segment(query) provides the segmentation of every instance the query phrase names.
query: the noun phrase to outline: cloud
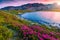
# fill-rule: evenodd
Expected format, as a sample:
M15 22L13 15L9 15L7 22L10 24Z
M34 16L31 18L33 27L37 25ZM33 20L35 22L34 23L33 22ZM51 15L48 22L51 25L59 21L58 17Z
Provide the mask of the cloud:
M45 4L48 3L46 4L51 3L49 4L54 3L59 3L60 5L60 0L0 0L0 8L8 6L17 6L29 3L43 3Z
M0 4L2 2L7 2L18 1L53 1L51 0L0 0Z
M47 2L48 1L60 1L58 0L0 0L0 3L5 2L9 2L20 1L29 1L27 2L32 1L30 2L35 1L43 1Z
M0 3L11 2L15 0L13 0L0 0Z
M12 0L0 0L0 2L9 1L14 1Z

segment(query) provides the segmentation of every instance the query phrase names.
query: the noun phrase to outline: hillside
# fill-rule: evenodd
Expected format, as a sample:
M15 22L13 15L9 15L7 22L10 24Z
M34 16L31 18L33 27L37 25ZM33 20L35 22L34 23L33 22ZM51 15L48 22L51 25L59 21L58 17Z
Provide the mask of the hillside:
M47 10L51 10L54 5L55 4L48 4L36 3L29 4L31 3L27 4L26 4L19 6L10 6L2 8L0 9L3 10L29 10L36 11Z
M1 11L0 9L0 40L60 40L60 34L59 30L54 29L56 28L51 28L51 29L47 27L43 24L39 24L34 22L23 19L19 18L12 14L5 11Z
M59 5L57 5L53 3L54 4L49 4L37 3L27 3L29 4L25 4L20 6L8 6L0 9L1 10L3 10L13 14L16 14L28 12L41 11L49 11L60 12L60 8Z

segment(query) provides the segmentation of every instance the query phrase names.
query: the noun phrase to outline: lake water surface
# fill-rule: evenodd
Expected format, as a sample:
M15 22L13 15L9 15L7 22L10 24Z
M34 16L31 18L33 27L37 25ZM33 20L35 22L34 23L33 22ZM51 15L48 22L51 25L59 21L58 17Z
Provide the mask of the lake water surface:
M44 11L40 11L36 12L29 12L21 15L21 17L27 19L27 20L31 20L39 23L41 22L50 23L54 23L52 22L57 23L59 23L60 25L60 12L52 12L48 11L50 12Z
M21 17L32 20L43 20L48 21L46 20L50 21L54 21L55 22L60 23L60 12L50 12L44 11L46 12L41 11L43 12L39 11L37 12L32 12L26 13L22 15L21 16Z

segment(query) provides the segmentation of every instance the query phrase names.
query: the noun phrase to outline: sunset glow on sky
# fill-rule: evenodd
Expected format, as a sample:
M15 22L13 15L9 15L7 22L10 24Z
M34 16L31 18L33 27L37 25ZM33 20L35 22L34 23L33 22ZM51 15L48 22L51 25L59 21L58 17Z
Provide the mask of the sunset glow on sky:
M60 5L60 0L0 0L0 8L7 6L17 6L29 3L45 3L43 4L50 3L58 3L56 4Z

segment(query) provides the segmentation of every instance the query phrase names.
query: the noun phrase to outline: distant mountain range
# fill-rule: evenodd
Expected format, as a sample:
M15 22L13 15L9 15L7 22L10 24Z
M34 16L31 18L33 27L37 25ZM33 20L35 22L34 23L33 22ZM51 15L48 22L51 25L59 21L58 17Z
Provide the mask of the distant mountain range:
M16 6L10 6L2 8L0 10L34 10L32 11L39 10L49 10L53 9L54 4L48 4L36 3L28 3L30 4L26 4L19 6L14 7Z

